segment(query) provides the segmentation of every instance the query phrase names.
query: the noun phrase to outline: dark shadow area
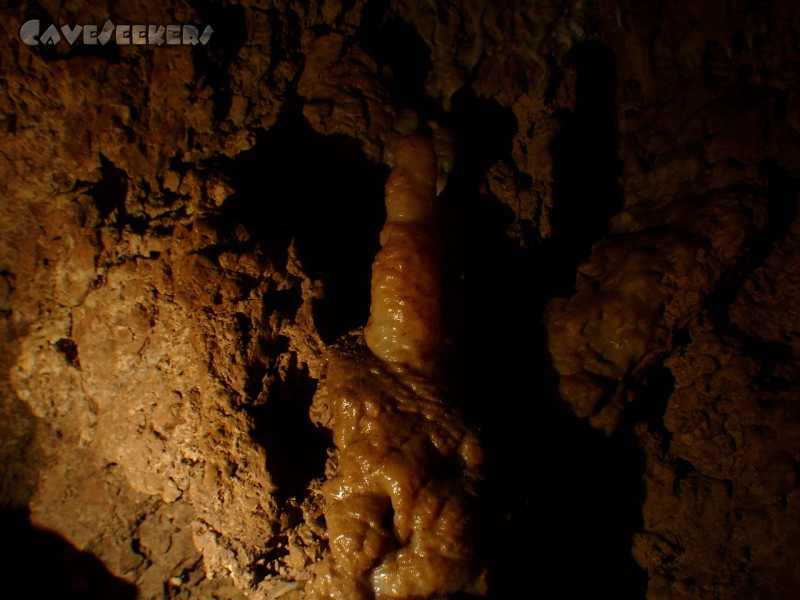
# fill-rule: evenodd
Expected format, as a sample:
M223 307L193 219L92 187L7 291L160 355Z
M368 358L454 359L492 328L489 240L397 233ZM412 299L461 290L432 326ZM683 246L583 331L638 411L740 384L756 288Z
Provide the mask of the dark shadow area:
M11 514L26 509L37 488L42 463L44 459L40 445L36 438L36 419L28 404L18 398L5 382L0 382L0 441L0 515L7 513ZM5 352L0 354L0 369L7 373L17 355L19 342L15 340L5 345Z
M274 257L278 266L285 265L290 242L294 239L298 257L309 276L323 282L325 296L314 305L315 323L324 341L329 344L351 330L365 324L369 314L371 262L379 247L378 234L385 218L382 192L389 169L365 159L357 141L342 135L324 136L314 132L298 111L286 111L270 130L262 135L254 147L232 159L221 160L214 168L228 175L236 191L223 207L217 224L220 228L233 230L240 224L246 228L251 243L259 245Z
M575 110L562 109L557 115L560 119L560 129L553 139L550 148L553 162L554 200L551 216L553 232L550 253L556 261L549 275L559 295L568 295L573 286L577 265L588 257L591 247L608 229L610 219L623 207L622 193L618 180L622 168L618 153L618 137L615 100L616 76L615 58L609 47L597 42L577 44L564 59L565 68L575 72Z
M216 4L210 0L194 0L189 2L202 21L199 27L201 31L205 25L211 25L214 29L212 43L204 45L198 44L193 47L194 80L211 87L214 107L213 115L215 123L219 123L226 118L231 108L232 98L230 67L246 39L247 35L245 12L241 6Z
M34 527L30 524L27 513L21 512L3 512L0 516L0 530L4 532L3 556L1 560L3 577L6 582L7 592L21 598L71 600L133 600L137 598L137 587L112 575L94 555L78 550L58 534Z
M776 366L792 361L792 347L790 343L765 340L744 331L732 321L729 313L730 307L754 272L764 264L787 235L798 216L797 197L800 182L792 178L791 174L772 157L768 157L758 165L758 173L766 183L766 190L746 189L740 193L756 196L762 195L770 217L769 224L761 235L750 240L744 254L735 267L720 280L716 287L705 299L705 308L718 334L734 339L741 344L743 355L756 360L760 363L759 381L765 388L777 393L789 388L792 384L783 377L775 375Z
M450 379L469 419L478 426L486 450L484 537L482 544L490 575L490 598L502 599L534 595L540 590L557 590L558 597L640 599L646 594L646 574L632 559L632 535L641 529L643 455L631 434L620 434L610 439L570 413L558 396L541 315L547 301L573 287L577 262L603 232L619 203L613 98L613 56L604 48L587 47L572 58L580 82L577 114L567 119L555 145L560 202L557 239L526 250L505 234L514 214L497 199L479 189L487 169L499 159L514 167L509 154L517 125L511 113L494 102L478 98L466 87L453 97L450 129L455 136L456 164L443 197L447 247L456 249L447 258L445 277L447 315L457 350ZM597 100L599 107L587 106Z
M400 111L404 109L414 110L424 120L434 108L434 103L424 95L425 82L432 65L430 49L413 25L404 21L396 16L385 23L377 24L386 9L385 2L372 2L365 8L361 26L359 30L360 46L376 60L378 67L377 78L388 91L394 107Z
M721 279L717 286L706 299L705 307L719 333L733 337L743 343L745 355L762 359L767 369L771 371L777 363L789 358L790 352L784 344L770 344L746 334L731 321L728 309L754 271L761 267L774 251L776 246L785 238L798 215L797 196L800 183L792 178L790 172L770 156L758 165L758 174L766 183L766 190L750 189L743 189L738 193L756 196L763 195L765 205L770 215L770 220L762 235L751 240L743 256L734 269Z
M302 30L301 17L290 7L284 8L267 8L263 9L268 19L271 31L271 39L269 65L266 76L266 81L272 86L280 87L280 76L276 77L276 68L286 61L300 65L304 62L305 56L301 50L302 45L300 41ZM290 85L291 89L295 89L296 79ZM298 69L298 74L303 70Z
M522 256L516 243L506 237L507 226L513 218L513 212L493 196L478 191L486 172L495 161L502 160L510 163L511 141L517 130L517 123L512 113L494 101L478 97L472 89L466 86L453 95L448 127L452 133L456 159L446 188L440 196L442 204L443 242L445 257L443 268L443 299L445 324L454 337L456 348L464 349L472 344L473 334L469 329L484 321L480 314L481 291L487 283L483 278L510 276L517 277L511 271L520 266L514 262Z
M294 101L269 131L262 134L254 147L232 159L222 159L208 167L227 176L236 191L213 220L223 239L235 239L234 230L243 226L247 233L245 245L262 249L280 269L287 263L289 246L293 241L299 260L309 276L323 284L324 296L316 301L311 312L319 333L327 344L366 323L369 314L371 262L379 247L378 234L384 220L383 189L389 169L366 160L357 141L342 135L324 136L313 131L299 112L300 105ZM323 475L330 439L313 425L308 414L317 383L295 360L289 365L255 363L249 367L247 392L252 402L246 409L254 420L253 438L266 449L267 467L277 488L276 499L281 503L305 495L310 481ZM283 291L273 290L263 298L265 312L280 310L290 319L302 303L298 287ZM280 335L263 352L264 356L277 357L288 353L288 340ZM244 320L238 325L245 342L255 334Z
M102 154L100 154L101 172L101 178L86 193L91 196L98 210L101 219L107 221L112 218L117 219L125 215L125 201L128 190L128 177L125 171L116 167L116 165Z
M300 498L308 493L308 487L312 480L323 476L330 440L328 436L313 425L309 417L309 410L317 385L309 375L305 366L300 366L293 360L282 379L276 379L269 388L266 404L248 407L247 411L253 418L254 428L252 434L255 441L265 448L267 460L267 469L277 489L275 495L277 503L283 504L290 498Z
M633 392L634 401L629 407L623 423L630 424L638 421L645 422L650 432L658 432L662 440L670 440L672 436L664 424L664 419L669 399L675 390L675 379L670 369L662 364L655 364L644 368L636 380L630 383L630 388Z
M105 224L109 224L121 230L126 228L137 234L141 235L148 231L150 224L147 218L132 215L127 210L126 201L129 191L129 177L127 172L117 167L114 163L101 153L99 157L101 166L100 172L101 176L97 182L89 182L78 180L73 187L72 192L84 189L86 194L91 197L101 219Z

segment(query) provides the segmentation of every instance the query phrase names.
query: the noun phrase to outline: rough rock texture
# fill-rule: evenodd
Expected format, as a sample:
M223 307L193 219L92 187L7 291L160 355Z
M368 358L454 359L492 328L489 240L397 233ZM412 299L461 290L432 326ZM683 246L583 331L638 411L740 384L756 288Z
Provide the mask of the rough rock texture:
M434 136L443 170L444 302L453 344L444 374L486 449L482 542L490 597L507 598L557 585L566 597L783 598L798 587L800 453L797 182L800 178L799 12L789 1L537 3L386 1L96 3L4 2L0 60L0 411L0 494L4 520L22 540L12 570L48 561L53 580L78 596L148 598L297 598L327 544L319 487L331 442L308 418L325 347L367 321L370 269L383 219L383 188L399 135L418 128ZM27 47L18 38L19 25L34 17L48 23L195 23L216 29L203 47Z
M797 49L797 39L786 28L798 18L784 11L751 10L733 5L723 16L699 6L686 16L674 12L658 30L640 14L623 17L638 32L655 31L652 63L618 62L619 107L622 209L612 218L607 236L594 245L578 272L576 294L551 303L545 317L561 394L577 414L610 433L631 427L645 452L645 497L642 532L635 536L634 556L649 573L649 596L706 598L779 597L798 585L795 563L800 533L798 485L798 405L796 297L798 268L788 257L797 255L797 124L791 108L796 101L796 74L785 62ZM635 35L624 40L627 48L636 45Z

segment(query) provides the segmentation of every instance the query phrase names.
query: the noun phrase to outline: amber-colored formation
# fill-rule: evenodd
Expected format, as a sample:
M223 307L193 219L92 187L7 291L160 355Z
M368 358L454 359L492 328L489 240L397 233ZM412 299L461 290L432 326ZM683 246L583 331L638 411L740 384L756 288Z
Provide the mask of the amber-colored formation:
M386 361L403 363L419 369L426 369L436 354L442 338L438 236L438 207L436 200L437 163L432 144L424 137L417 135L401 139L396 155L396 164L386 185L386 222L379 237L382 246L373 263L371 317L365 329L365 339L370 350L377 356Z
M330 553L318 569L311 598L402 598L451 593L467 587L474 578L473 524L470 514L482 454L476 438L447 406L436 383L405 368L396 368L376 358L361 345L336 350L330 359L325 383L314 399L313 417L332 429L338 453L337 474L323 486Z
M347 599L428 597L456 592L469 586L475 578L472 508L482 455L477 440L443 398L442 388L430 368L441 338L439 280L435 201L436 161L429 141L417 136L402 140L386 192L387 221L381 235L382 247L373 264L372 311L364 342L359 339L344 342L329 354L326 377L311 406L314 420L332 430L339 457L335 475L323 487L330 553L318 567L309 595L313 598Z

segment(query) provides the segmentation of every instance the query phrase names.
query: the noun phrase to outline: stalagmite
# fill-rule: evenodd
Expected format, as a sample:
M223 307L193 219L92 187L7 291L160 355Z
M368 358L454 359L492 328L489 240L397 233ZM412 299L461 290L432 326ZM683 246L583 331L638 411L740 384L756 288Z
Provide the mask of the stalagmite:
M371 315L363 336L353 336L330 350L326 375L312 403L312 419L331 430L337 450L335 472L322 488L330 552L317 567L315 580L309 586L307 597L349 599L427 597L444 595L468 588L476 579L474 503L482 455L478 440L452 408L436 375L435 364L443 337L441 317L436 158L431 143L420 135L402 139L396 154L396 163L386 186L387 221L381 233L381 248L373 264Z
M386 204L387 218L380 237L382 247L373 263L371 315L364 332L367 345L374 355L391 363L402 363L418 369L427 369L435 358L442 338L439 265L440 255L438 232L438 206L435 195L437 172L436 158L430 142L420 135L403 139L396 153L396 166L392 171L386 186Z

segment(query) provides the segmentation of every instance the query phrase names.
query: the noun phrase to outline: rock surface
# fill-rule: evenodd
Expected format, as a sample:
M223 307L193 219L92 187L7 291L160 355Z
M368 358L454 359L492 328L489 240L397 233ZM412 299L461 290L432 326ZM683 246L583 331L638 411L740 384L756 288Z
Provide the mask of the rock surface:
M367 322L370 269L383 219L383 188L399 135L418 128L433 134L443 169L444 299L453 345L446 375L486 448L482 553L490 597L507 597L555 583L567 594L644 598L782 598L800 585L796 567L800 545L800 324L800 228L797 217L800 13L791 3L566 2L534 6L527 2L249 2L93 3L23 2L0 7L5 28L0 48L0 367L0 493L5 521L14 522L30 546L99 559L107 570L95 597L122 597L135 586L141 598L301 598L311 569L327 550L320 485L332 443L308 418L325 347ZM49 23L193 23L216 30L206 46L24 46L18 35L23 21ZM531 566L531 547L545 555Z

